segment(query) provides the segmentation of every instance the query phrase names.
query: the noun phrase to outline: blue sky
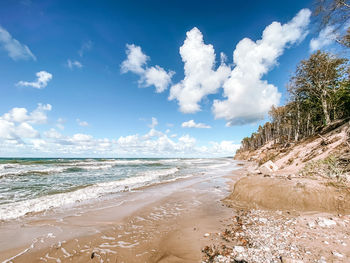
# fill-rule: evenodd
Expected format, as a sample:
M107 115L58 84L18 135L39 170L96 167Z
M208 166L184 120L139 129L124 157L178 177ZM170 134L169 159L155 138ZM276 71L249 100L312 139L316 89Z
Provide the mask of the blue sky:
M266 120L266 112L271 105L283 104L286 99L285 86L297 63L310 55L310 40L315 37L319 47L328 44L313 33L312 17L310 17L311 1L203 1L63 1L5 0L0 3L0 115L0 156L61 157L84 156L121 157L151 157L232 156L242 138L249 135Z

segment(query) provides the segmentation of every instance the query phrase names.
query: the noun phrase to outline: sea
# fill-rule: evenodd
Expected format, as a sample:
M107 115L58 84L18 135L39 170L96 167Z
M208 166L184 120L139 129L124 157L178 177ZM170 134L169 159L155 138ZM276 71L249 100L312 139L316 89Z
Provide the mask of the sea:
M137 191L145 187L195 176L203 176L209 172L213 172L217 169L232 166L233 158L199 159L164 158L158 159L129 159L63 158L0 158L0 221L6 221L18 219L29 214L38 213L59 209L70 208L98 200L113 198L117 194L122 192Z

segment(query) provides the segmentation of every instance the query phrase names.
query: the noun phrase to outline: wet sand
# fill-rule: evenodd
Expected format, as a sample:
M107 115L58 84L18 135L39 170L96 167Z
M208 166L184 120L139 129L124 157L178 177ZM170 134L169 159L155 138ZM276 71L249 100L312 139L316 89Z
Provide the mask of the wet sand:
M202 257L201 248L208 243L207 233L217 232L223 225L223 218L231 217L234 211L222 204L221 200L229 194L229 189L227 176L229 171L220 171L216 174L207 174L144 188L136 191L122 193L106 201L83 206L79 208L62 210L38 215L29 215L25 218L18 221L0 223L0 262L6 262L172 262L200 262Z

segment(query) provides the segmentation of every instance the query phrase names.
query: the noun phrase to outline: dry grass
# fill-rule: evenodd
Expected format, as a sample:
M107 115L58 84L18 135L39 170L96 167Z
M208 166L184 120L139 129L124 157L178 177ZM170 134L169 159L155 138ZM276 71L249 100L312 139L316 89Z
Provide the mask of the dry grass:
M341 184L346 183L347 179L346 176L346 172L341 165L339 157L335 155L331 155L326 158L326 159L315 161L311 161L307 163L301 171L301 174L306 177L310 177L315 176L331 179L330 184Z
M259 166L267 162L268 161L274 161L278 154L279 153L269 152L265 153L267 154L262 154L262 156L260 156L258 164L259 164Z

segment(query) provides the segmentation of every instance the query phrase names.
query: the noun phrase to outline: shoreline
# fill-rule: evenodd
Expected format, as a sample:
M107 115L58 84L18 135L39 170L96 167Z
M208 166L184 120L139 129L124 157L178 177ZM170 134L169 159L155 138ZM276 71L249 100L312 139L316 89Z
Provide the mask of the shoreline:
M43 218L22 224L17 230L29 229L43 231L41 238L37 238L35 244L5 250L3 245L0 254L0 262L115 262L227 262L274 262L278 263L327 262L347 262L350 258L350 215L337 213L330 211L313 211L273 207L268 209L261 207L259 202L247 204L233 199L237 187L241 187L240 183L248 178L259 182L261 187L267 189L262 181L253 178L265 178L267 182L272 179L282 182L298 184L298 178L287 179L283 177L283 169L275 175L265 176L251 173L256 163L243 161L235 163L237 167L231 167L230 171L218 170L204 176L200 175L141 188L136 191L123 193L123 203L115 204L116 199L104 201L99 205L83 209L74 214L70 214L56 220ZM4 229L0 227L0 235L4 236ZM12 260L7 260L15 255L19 255ZM56 228L56 232L51 230ZM65 236L61 233L69 234Z
M210 230L217 231L222 219L232 214L232 210L222 205L221 200L229 194L226 173L236 168L232 165L229 170L219 169L211 174L194 176L187 178L182 178L172 182L167 182L139 189L121 194L123 199L119 198L120 205L114 203L119 199L113 199L82 209L77 213L62 215L53 218L55 214L41 215L34 219L2 224L0 229L1 241L0 262L84 262L88 259L92 262L116 262L147 262L171 262L177 258L182 262L197 262L201 260L201 248L208 239L205 235ZM35 241L30 244L24 241L29 239ZM10 260L14 255L18 256ZM18 245L13 247L14 242Z

